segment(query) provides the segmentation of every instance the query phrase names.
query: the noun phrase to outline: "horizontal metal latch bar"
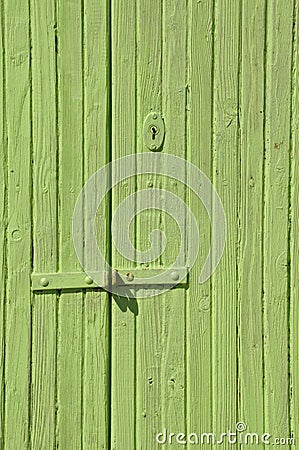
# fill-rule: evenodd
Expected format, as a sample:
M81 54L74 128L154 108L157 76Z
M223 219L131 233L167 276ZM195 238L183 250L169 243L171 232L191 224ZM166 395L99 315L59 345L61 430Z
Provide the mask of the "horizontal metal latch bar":
M109 277L109 273L104 271L95 272L93 277L91 272L88 276L85 272L73 272L51 273L39 274L34 272L31 276L32 286L32 291L44 291L68 289L70 290L89 289L108 289L109 285L118 286L131 286L148 287L173 285L181 287L187 285L188 267L178 267L170 270L160 269L150 269L122 270L112 270ZM97 283L92 280L96 279Z
M95 288L103 287L107 284L106 275L108 273L102 272L97 272L97 279L101 278L100 286L93 281L93 279L83 272L63 272L61 273L51 273L39 274L33 273L31 276L32 286L32 290L35 291L56 290L63 289L72 289Z

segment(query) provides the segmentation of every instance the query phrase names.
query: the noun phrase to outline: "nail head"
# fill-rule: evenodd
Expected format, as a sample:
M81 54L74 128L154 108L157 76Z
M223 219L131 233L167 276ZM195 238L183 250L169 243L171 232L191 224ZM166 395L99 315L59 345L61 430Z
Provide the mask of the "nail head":
M177 271L172 271L170 275L173 280L176 281L179 279L179 275Z
M85 279L85 283L89 285L91 285L93 282L92 278L88 276L86 276Z
M134 275L131 273L127 273L126 276L127 281L133 281L134 279Z
M46 278L41 278L40 283L43 287L45 287L49 285L49 280Z

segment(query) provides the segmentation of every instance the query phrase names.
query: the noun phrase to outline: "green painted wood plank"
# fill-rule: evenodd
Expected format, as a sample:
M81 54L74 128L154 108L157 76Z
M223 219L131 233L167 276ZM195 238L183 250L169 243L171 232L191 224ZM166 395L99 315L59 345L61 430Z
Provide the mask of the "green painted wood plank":
M110 89L110 42L109 1L100 2L93 0L84 3L84 69L84 163L86 180L98 169L109 161L110 149L110 107L109 103ZM86 292L85 301L84 332L84 367L83 390L83 448L91 449L109 448L110 406L110 296L104 292ZM110 257L109 232L109 198L99 206L96 225L98 244L109 262ZM96 270L94 249L88 248L85 256L88 261L88 268ZM88 208L93 205L87 204L86 209L86 221L91 220L88 214Z
M162 110L167 129L163 151L186 160L187 155L186 146L186 126L187 74L187 16L186 12L187 1L181 1L165 0L162 4L162 84L161 88ZM162 397L159 401L161 408L160 426L165 427L169 430L180 430L185 428L186 407L186 337L185 333L186 321L186 291L182 289L176 289L157 297L156 301L163 304L162 327L163 331L161 337L162 348L161 357L161 393ZM163 212L161 218L161 226L167 238L167 246L161 257L161 265L166 269L173 264L182 247L184 259L178 262L178 266L186 264L186 253L188 230L181 230L176 226L175 221ZM186 187L182 184L163 176L162 181L162 187L186 202ZM171 202L162 196L161 205L162 211L167 211ZM145 330L147 339L151 342L152 338L151 330ZM150 441L145 443L145 447L152 447L153 436ZM183 212L176 206L177 214L185 216ZM149 366L154 364L156 358L148 361ZM148 307L154 308L149 301ZM159 169L163 172L163 165ZM178 204L173 201L174 207Z
M112 160L134 153L135 149L136 115L135 90L136 86L135 72L136 56L135 28L136 2L132 0L112 2L111 7L112 40L111 44L112 56ZM114 295L112 304L111 339L112 364L111 375L112 396L111 401L111 449L120 450L127 448L135 450L135 367L136 363L135 356L135 325L136 301ZM122 201L126 197L134 192L135 184L134 176L116 186L112 193L112 214ZM113 267L121 269L126 268L130 269L134 267L133 263L123 258L112 245L112 261ZM134 237L134 223L131 230Z
M290 238L290 317L289 323L290 329L290 361L291 365L290 370L290 409L291 419L290 428L291 434L295 439L295 444L291 447L296 450L296 444L299 438L298 428L299 414L299 334L298 330L299 326L299 287L298 283L299 265L299 247L298 243L299 229L299 223L298 219L299 209L299 198L298 194L299 188L299 163L298 156L299 134L299 124L298 120L299 108L299 66L298 35L299 13L298 3L295 2L293 37L293 55L292 99L292 110L291 133L292 139L291 156L290 201L291 213L290 217L291 221Z
M33 153L34 166L33 175L33 206L34 228L33 242L34 252L34 270L43 272L57 270L57 157L56 151L57 143L56 120L56 60L55 37L56 21L55 2L32 0L31 5L32 53ZM55 447L56 396L56 293L50 293L45 295L36 295L33 300L32 315L32 389L31 412L32 416L31 441L33 448L51 448Z
M264 338L265 390L265 427L270 434L279 437L289 437L289 362L288 364L289 340L288 259L289 171L289 160L291 69L292 27L293 2L282 3L270 2L267 9L267 52L266 79L265 172L264 269Z
M30 316L31 302L30 283L31 261L31 204L30 200L31 184L31 123L30 54L29 11L27 2L5 1L4 5L5 19L5 63L8 154L8 264L7 298L6 305L6 344L5 351L6 355L5 374L5 424L4 439L6 448L23 449L28 448L29 440L30 351Z
M0 442L4 443L4 433L5 385L5 327L5 310L6 288L7 273L6 262L7 238L6 240L7 218L7 194L6 190L7 182L7 152L6 129L6 116L5 93L5 69L4 60L5 52L4 41L5 37L4 30L4 12L2 7L0 14L0 34L1 38L0 45L0 65L1 69L0 78L0 109L1 113L0 128L0 139L2 151L0 153L0 234L0 249L1 247L0 260L0 318L1 323L0 332L0 369L1 373L0 390L0 421L1 425L0 434Z
M215 20L214 107L214 124L213 174L214 184L223 203L227 219L227 234L226 247L215 277L212 278L213 298L212 308L213 364L212 382L213 386L213 430L217 433L221 433L228 428L234 431L237 420L237 342L236 319L237 297L237 254L238 238L237 205L239 196L238 189L238 104L239 40L239 25L240 3L234 0L227 0L215 3ZM229 448L227 443L223 448Z
M238 267L239 278L238 282L240 295L238 324L239 338L239 419L247 423L248 431L264 434L263 381L263 323L262 300L263 295L262 276L263 259L262 244L263 200L264 127L264 75L265 9L265 2L257 1L248 2L242 1L242 36L240 109L241 113L240 120L241 133L240 176L241 181L240 204L240 214L239 219L241 232L240 239L240 251Z
M165 356L163 320L163 312L165 305L165 298L158 296L139 300L139 314L136 320L136 449L156 448L155 436L163 425L162 420L163 386L164 382L162 364ZM137 138L136 153L148 152L143 139L143 121L151 111L164 114L162 110L162 29L163 6L161 1L157 0L150 2L143 0L138 2L137 17L137 42L138 48L137 71L137 119L136 130ZM141 213L137 218L136 227L136 249L145 251L148 247L148 240L151 230L160 229L162 225L161 212L155 209ZM158 175L145 175L137 179L137 190L162 187L162 177ZM161 267L161 257L153 263L147 263L149 267ZM137 209L142 206L142 198L137 197ZM159 200L155 199L154 203L157 208L163 206ZM159 173L159 165L155 168Z
M187 431L191 433L195 430L206 431L212 430L212 385L211 362L211 291L210 280L202 285L198 284L199 276L210 247L210 223L202 203L190 193L190 206L197 219L200 230L200 246L198 260L192 269L190 276L190 288L188 289L186 327L187 333L187 352L186 356L187 372ZM211 179L212 175L211 161L212 157L211 147L212 141L212 110L213 40L213 2L207 0L200 2L191 2L189 10L188 50L189 64L189 99L187 107L191 109L188 115L188 160L197 166ZM219 276L218 270L213 277ZM208 444L201 447L208 448Z
M184 313L185 315L184 291L179 290L162 296L155 297L139 302L139 315L137 319L136 349L137 361L136 371L137 387L136 407L137 411L137 448L155 447L155 435L164 427L175 428L184 424L185 420L184 406L185 402ZM149 4L141 2L138 11L138 92L138 124L137 137L142 129L144 119L150 111L162 111L166 124L166 139L163 151L179 155L185 155L185 70L181 70L185 65L186 51L186 26L185 17L182 13L183 5L157 2ZM137 248L144 250L150 232L156 228L162 228L168 237L168 251L156 261L150 264L167 268L177 253L179 244L172 223L167 223L164 214L156 210L150 210L138 217ZM184 200L184 187L174 187L173 180L168 182L160 176L150 175L138 180L138 189L156 187L163 187L176 193ZM142 140L137 140L137 151L149 152ZM160 18L164 17L164 21L150 20L152 10L157 11ZM167 205L157 199L155 203L156 208L163 210ZM180 45L176 47L176 37L179 33L182 37ZM163 167L157 165L156 170L163 172ZM162 69L166 79L162 82ZM142 200L139 200L138 206L142 206ZM162 102L164 84L164 103ZM163 37L163 27L166 32Z
M82 11L80 2L67 2L59 0L57 4L58 63L59 79L59 201L60 271L80 270L72 240L72 218L75 202L82 186L83 177L82 132L83 97L82 80ZM61 294L59 302L58 332L59 332L57 361L58 367L58 418L57 435L58 445L63 448L79 449L82 445L82 378L83 356L83 316L82 293Z

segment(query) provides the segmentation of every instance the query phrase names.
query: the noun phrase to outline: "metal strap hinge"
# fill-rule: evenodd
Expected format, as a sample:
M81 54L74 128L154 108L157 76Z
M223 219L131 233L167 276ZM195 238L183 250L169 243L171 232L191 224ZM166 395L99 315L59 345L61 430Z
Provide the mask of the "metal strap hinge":
M188 279L188 267L173 268L171 271L165 271L165 269L139 269L127 271L125 270L113 270L111 273L103 271L99 272L94 272L93 278L91 273L87 274L83 272L73 272L51 273L42 274L32 273L31 277L32 285L32 291L70 290L93 289L108 289L111 284L115 286L149 287L175 285L179 287L183 287L187 285ZM153 282L152 277L158 276L158 281ZM97 283L93 280L95 279L99 282ZM177 280L181 280L177 284Z

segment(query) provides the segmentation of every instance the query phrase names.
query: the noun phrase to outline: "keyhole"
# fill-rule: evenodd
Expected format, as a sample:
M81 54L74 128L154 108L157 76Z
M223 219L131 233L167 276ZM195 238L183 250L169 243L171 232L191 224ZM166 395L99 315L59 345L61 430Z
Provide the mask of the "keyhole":
M158 131L156 127L154 126L151 127L152 136L152 140L155 140L156 135Z

